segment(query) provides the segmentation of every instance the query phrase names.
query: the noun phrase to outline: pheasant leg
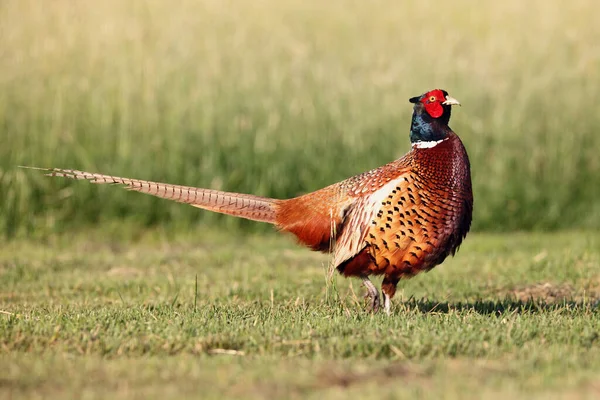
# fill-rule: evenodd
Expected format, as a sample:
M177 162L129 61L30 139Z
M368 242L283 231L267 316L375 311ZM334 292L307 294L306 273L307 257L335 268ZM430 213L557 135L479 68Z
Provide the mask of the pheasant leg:
M378 290L366 275L363 279L363 283L367 289L367 293L364 297L370 299L370 311L374 313L378 312L380 305L379 291Z
M389 316L391 313L391 298L395 295L398 282L399 282L399 278L390 276L385 276L382 282L382 288L383 304L385 313Z
M391 313L390 309L391 303L391 299L389 295L387 295L383 290L382 292L384 308L385 313L389 316Z

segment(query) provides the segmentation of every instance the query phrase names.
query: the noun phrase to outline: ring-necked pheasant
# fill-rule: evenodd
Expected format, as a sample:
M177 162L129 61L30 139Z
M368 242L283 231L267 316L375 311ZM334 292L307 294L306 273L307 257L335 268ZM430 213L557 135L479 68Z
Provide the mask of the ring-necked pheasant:
M301 243L315 250L324 252L333 251L333 265L345 276L354 276L362 278L371 299L371 309L376 312L380 305L378 291L369 279L369 275L384 275L382 286L385 311L389 313L390 303L400 279L414 276L421 271L426 271L443 262L448 255L454 255L470 228L473 202L469 160L461 140L448 126L452 105L460 104L445 91L437 89L410 99L414 106L410 134L412 149L401 158L381 167L305 195L285 200L139 180L65 169L46 169L47 175L86 180L95 183L122 184L129 189L188 204L208 210L273 224L280 230L293 233Z

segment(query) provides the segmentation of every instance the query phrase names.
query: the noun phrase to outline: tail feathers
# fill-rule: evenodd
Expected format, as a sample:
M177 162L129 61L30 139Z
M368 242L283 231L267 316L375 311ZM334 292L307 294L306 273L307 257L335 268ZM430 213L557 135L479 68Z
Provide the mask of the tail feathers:
M273 199L246 194L233 193L207 189L168 184L142 180L119 177L74 170L54 168L55 169L33 168L42 170L47 172L46 176L62 177L87 181L98 184L111 184L124 185L128 190L132 190L162 198L188 204L202 209L257 221L276 224L276 206L277 200Z

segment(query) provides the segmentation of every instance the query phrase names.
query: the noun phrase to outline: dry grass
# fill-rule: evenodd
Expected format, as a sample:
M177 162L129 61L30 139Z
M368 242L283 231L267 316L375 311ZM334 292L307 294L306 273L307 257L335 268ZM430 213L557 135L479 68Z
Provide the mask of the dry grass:
M57 0L41 6L34 0L4 2L0 8L0 204L0 229L7 235L53 230L127 216L144 225L167 224L189 228L198 220L249 227L242 222L223 219L191 209L117 191L53 182L15 167L20 164L79 168L128 176L284 197L315 189L394 159L408 149L409 97L436 86L446 88L465 105L454 114L452 127L463 137L472 159L476 200L474 229L495 230L600 227L600 163L598 159L600 115L594 105L600 103L600 50L597 44L600 28L596 20L596 3L590 0L573 0L567 5L512 0L475 6L469 1L403 3L379 0L372 2L274 0L229 2L202 0L128 2L109 0L102 2Z

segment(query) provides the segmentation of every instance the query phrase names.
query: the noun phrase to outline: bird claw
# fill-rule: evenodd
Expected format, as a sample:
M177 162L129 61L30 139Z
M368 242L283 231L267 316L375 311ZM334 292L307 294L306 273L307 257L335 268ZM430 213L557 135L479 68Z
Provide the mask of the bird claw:
M367 307L367 310L373 313L377 313L379 310L381 305L380 300L379 292L372 282L367 278L363 278L363 283L367 289L367 292L364 299L370 299L370 303Z
M370 299L370 303L367 310L373 313L378 313L378 312L380 308L380 302L379 295L371 296L371 294L367 294L365 297Z

